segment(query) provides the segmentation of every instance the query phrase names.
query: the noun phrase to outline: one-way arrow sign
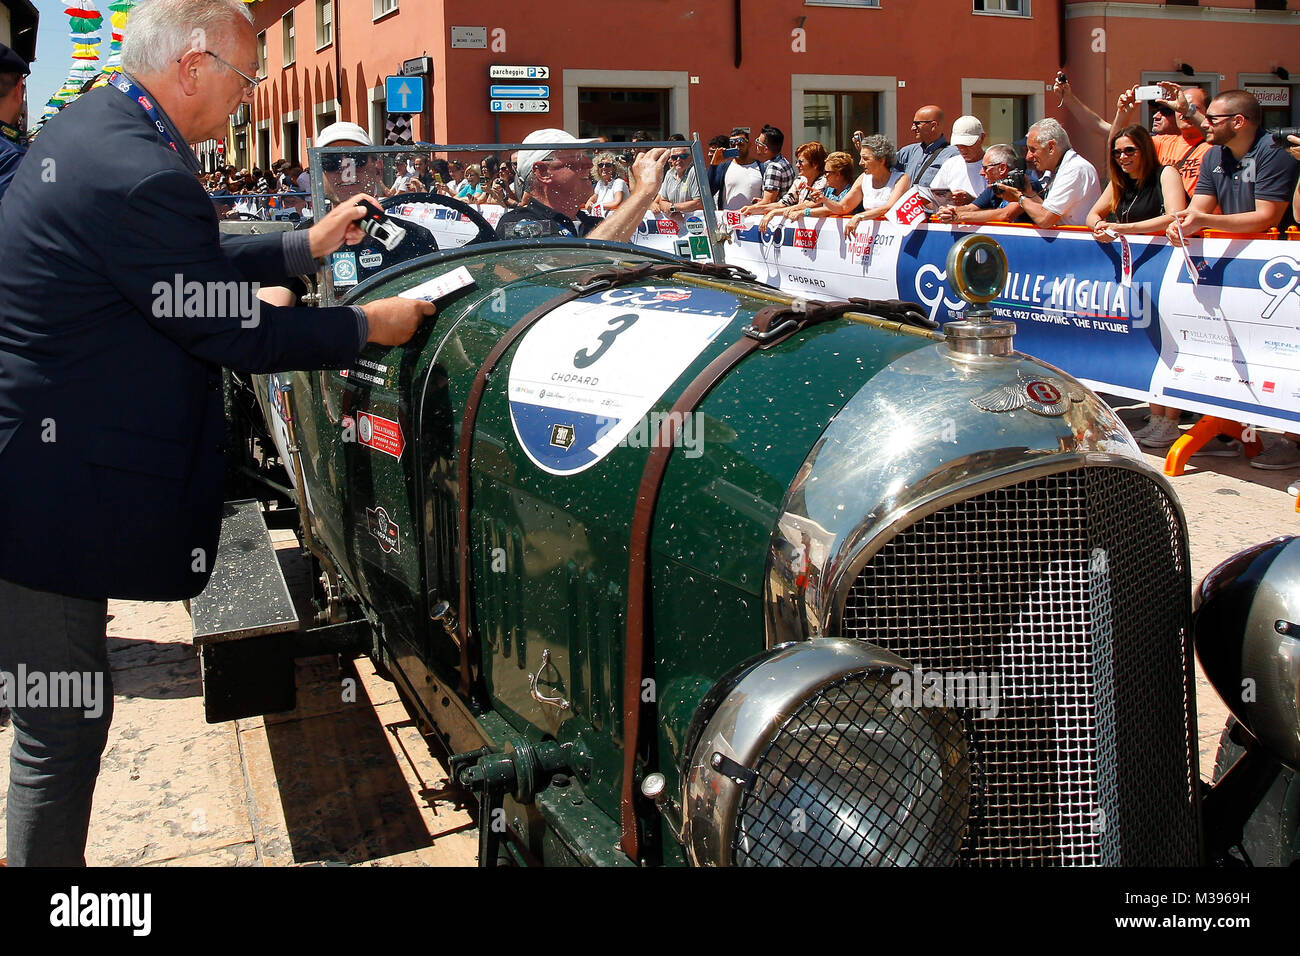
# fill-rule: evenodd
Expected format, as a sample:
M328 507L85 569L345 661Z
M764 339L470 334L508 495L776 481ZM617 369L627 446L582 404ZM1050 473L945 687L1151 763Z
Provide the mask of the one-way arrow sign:
M549 85L532 86L514 85L490 85L490 98L544 99L549 98Z
M424 111L424 83L422 79L399 76L388 76L385 83L386 109L388 113L419 113Z

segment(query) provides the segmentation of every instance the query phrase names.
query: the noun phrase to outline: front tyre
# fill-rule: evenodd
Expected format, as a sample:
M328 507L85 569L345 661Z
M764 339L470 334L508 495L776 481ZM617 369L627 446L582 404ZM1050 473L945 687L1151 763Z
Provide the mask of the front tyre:
M1275 780L1253 811L1243 827L1242 847L1251 865L1258 866L1300 866L1300 775L1283 766ZM1221 736L1213 774L1213 782L1217 784L1232 767L1246 752L1246 748L1233 737L1238 725L1235 718L1230 717Z

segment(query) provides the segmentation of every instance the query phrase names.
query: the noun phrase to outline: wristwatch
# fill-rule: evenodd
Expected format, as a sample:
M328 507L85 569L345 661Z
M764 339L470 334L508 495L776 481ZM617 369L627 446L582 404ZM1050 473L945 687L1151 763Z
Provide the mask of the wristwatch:
M670 214L677 214L677 209L675 203L670 203Z
M1191 120L1194 115L1197 111L1195 104L1189 102L1187 108L1182 115L1184 119Z

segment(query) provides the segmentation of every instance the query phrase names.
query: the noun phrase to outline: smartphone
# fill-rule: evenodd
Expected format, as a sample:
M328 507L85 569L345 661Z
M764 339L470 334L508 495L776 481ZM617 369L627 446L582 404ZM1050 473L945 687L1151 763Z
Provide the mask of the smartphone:
M1152 101L1164 98L1164 91L1159 85L1146 85L1138 87L1135 93L1136 100L1141 101Z
M433 177L436 184L440 186L445 185L444 181L442 177L439 173L434 173Z
M725 158L737 158L739 155L739 148L732 148L724 149L721 155Z

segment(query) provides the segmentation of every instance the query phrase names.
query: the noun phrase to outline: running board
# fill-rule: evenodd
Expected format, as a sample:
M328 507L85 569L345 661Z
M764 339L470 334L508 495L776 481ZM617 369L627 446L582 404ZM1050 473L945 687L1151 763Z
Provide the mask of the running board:
M294 674L295 638L300 623L257 500L251 499L224 503L220 539L213 575L204 591L190 602L193 644L199 648L206 721L210 723L292 710L297 705Z

